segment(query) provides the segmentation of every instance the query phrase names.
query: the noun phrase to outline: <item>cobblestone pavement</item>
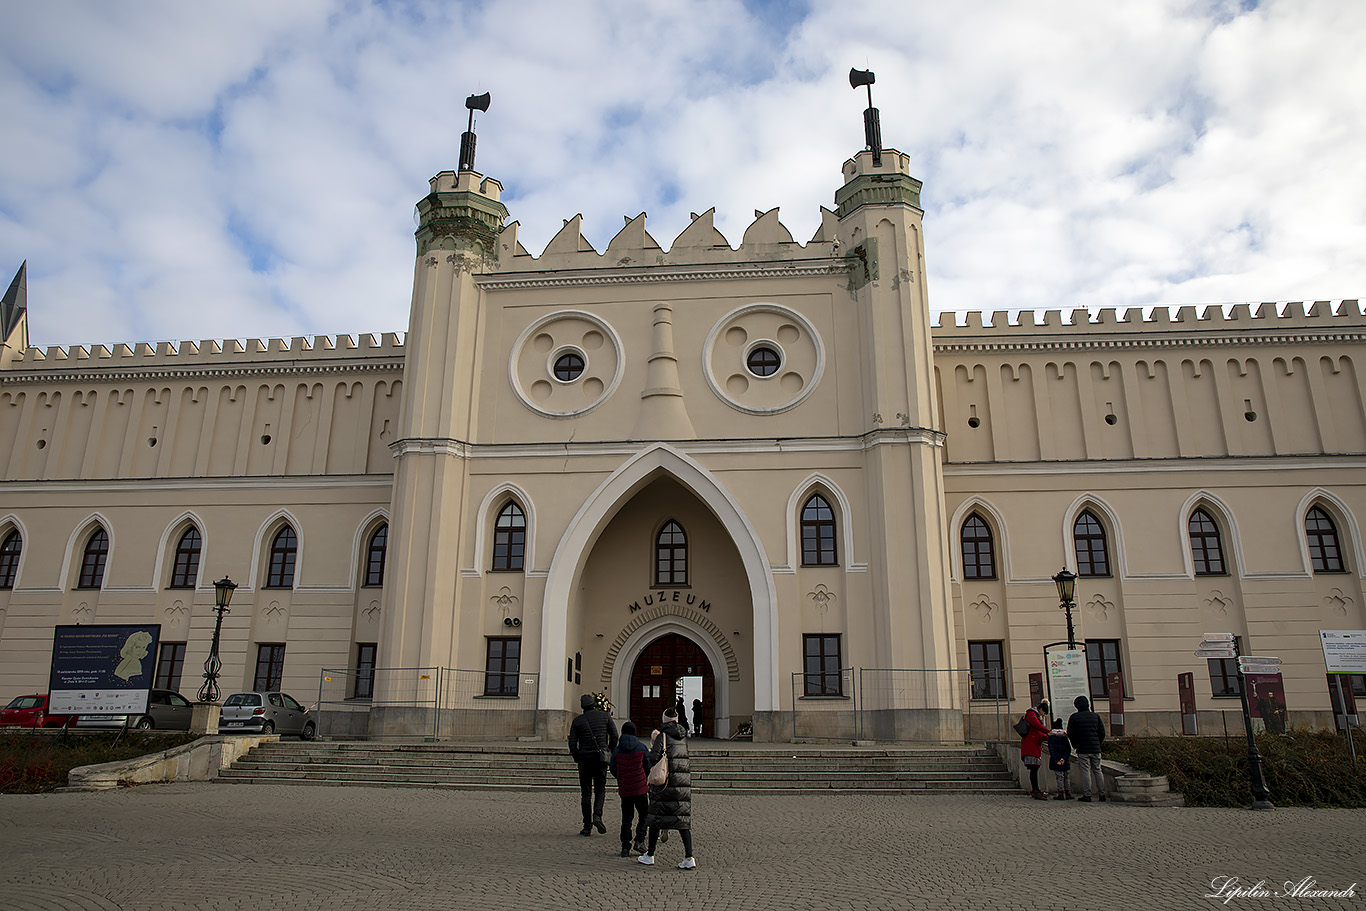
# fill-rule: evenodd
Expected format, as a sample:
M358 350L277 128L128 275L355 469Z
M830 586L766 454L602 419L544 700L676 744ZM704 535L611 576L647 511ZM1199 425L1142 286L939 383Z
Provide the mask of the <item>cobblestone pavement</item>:
M1354 898L1241 897L1226 903L1233 908L1366 908L1366 814L1360 811L1157 809L1032 801L1023 796L733 796L697 794L694 800L696 871L680 871L681 847L676 836L660 847L653 869L617 855L618 798L608 795L608 835L578 836L578 795L342 787L240 786L207 783L145 786L121 791L0 797L0 909L7 911L163 911L517 909L755 909L830 908L873 909L1212 908L1211 881L1224 876L1275 891L1312 876L1321 888L1357 887Z

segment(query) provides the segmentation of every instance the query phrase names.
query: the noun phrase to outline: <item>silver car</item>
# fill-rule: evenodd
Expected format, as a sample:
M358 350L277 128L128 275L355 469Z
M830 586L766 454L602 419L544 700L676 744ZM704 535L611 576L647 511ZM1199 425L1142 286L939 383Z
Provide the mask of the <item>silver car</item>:
M296 700L283 692L249 692L232 694L225 699L221 709L218 730L220 734L236 733L285 734L297 735L304 740L313 740L317 732L316 719Z

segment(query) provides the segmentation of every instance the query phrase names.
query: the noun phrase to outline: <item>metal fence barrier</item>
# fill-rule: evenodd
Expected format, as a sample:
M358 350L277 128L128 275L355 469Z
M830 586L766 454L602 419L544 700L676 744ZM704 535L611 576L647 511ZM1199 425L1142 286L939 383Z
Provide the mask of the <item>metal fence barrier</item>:
M854 699L855 691L853 668L840 668L837 679L833 674L809 674L800 672L792 673L793 739L799 741L819 740L850 741L857 739L857 722Z
M984 671L923 669L878 669L860 668L858 674L856 709L857 736L859 740L955 743L1002 740L1010 733L1010 706L1006 688L1007 672L1001 668Z
M321 669L317 707L320 736L342 739L426 738L433 739L501 740L537 734L538 672L490 678L485 672L431 667L427 668Z

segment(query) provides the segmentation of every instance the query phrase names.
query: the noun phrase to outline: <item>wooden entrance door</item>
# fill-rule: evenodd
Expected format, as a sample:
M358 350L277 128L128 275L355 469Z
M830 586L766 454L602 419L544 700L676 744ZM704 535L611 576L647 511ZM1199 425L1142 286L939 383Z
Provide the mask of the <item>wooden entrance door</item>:
M715 683L713 671L705 652L693 641L679 634L667 634L652 642L638 657L631 673L629 714L642 740L648 741L650 732L659 727L664 709L676 703L675 686L679 677L700 675L703 679L703 730L710 733L714 730L715 704ZM689 705L685 707L692 723L693 707Z

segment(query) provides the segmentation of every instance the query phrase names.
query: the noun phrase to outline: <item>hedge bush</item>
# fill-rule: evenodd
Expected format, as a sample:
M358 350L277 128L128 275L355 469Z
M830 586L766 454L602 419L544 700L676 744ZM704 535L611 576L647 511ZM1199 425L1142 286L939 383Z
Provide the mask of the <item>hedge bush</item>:
M1355 734L1358 757L1354 773L1346 737L1329 733L1296 731L1283 734L1264 734L1257 737L1264 778L1274 806L1336 807L1366 808L1366 738ZM1152 773L1167 775L1173 791L1181 793L1189 806L1243 807L1251 804L1246 735L1228 738L1192 737L1119 738L1106 741L1104 756Z
M59 731L11 729L0 733L0 793L38 793L52 791L66 785L69 770L82 766L132 758L165 750L195 740L198 736L185 733L161 733L127 732L121 738L116 731L65 733Z

